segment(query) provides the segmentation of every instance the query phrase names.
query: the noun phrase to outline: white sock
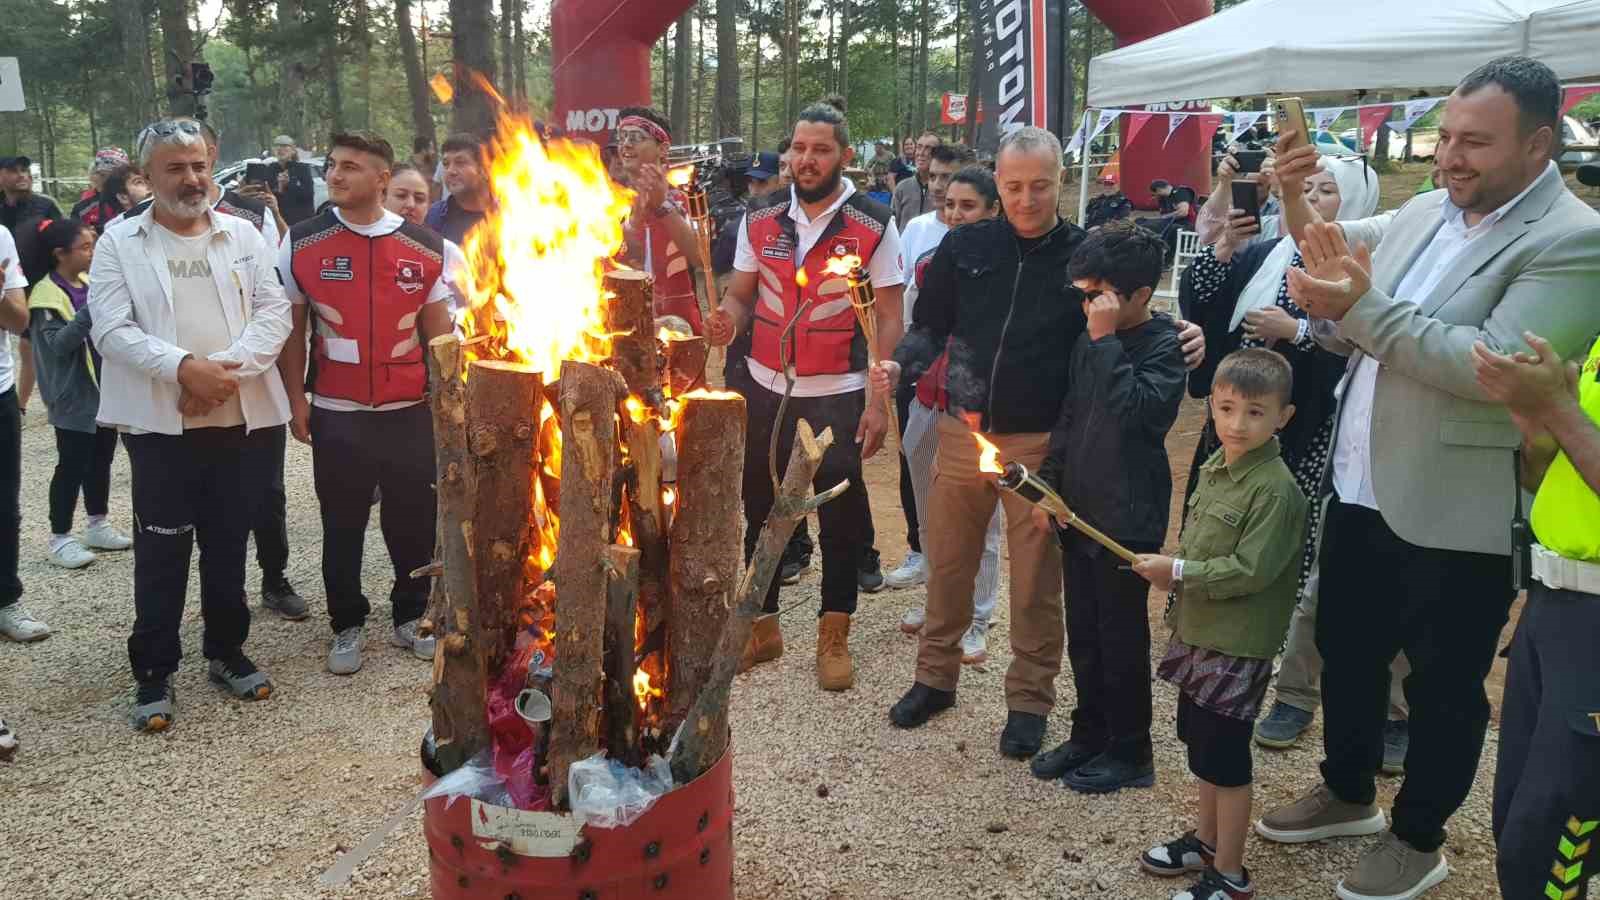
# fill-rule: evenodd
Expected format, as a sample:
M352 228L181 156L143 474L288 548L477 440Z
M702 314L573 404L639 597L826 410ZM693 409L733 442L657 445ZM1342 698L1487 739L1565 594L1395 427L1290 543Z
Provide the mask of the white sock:
M71 541L73 540L72 535L52 534L48 544L50 552L54 553Z
M1219 870L1219 874L1235 885L1244 887L1247 883L1243 872L1229 872Z
M92 515L88 517L88 526L91 528L107 525L108 521L108 515Z

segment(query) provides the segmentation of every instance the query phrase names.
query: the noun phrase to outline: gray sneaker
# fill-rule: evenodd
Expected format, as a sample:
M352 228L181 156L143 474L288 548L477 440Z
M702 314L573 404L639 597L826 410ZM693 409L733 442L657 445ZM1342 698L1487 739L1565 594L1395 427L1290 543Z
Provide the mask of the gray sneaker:
M988 623L980 620L974 619L968 630L963 636L960 643L962 650L962 663L966 665L981 665L987 661L987 635Z
M1262 746L1275 749L1284 749L1294 746L1310 725L1314 717L1313 713L1305 711L1280 701L1274 703L1268 715L1257 723L1254 732L1255 741Z
M350 675L360 670L362 666L361 652L365 642L364 626L353 626L337 632L328 656L327 664L329 672L339 675Z
M1386 832L1378 845L1367 852L1349 875L1337 885L1336 894L1342 900L1414 900L1449 877L1449 868L1440 850L1426 853L1414 849L1390 832Z
M45 639L53 633L50 627L32 616L19 602L0 608L0 634L10 640L18 642L31 642Z
M1372 835L1382 831L1388 826L1383 813L1375 804L1357 805L1338 800L1325 784L1320 784L1308 794L1291 804L1274 811L1256 821L1255 830L1263 837L1278 843L1303 843L1335 837Z
M431 636L427 637L419 637L417 633L417 619L397 626L393 630L390 641L391 645L401 649L410 650L415 657L430 661L434 658L435 638Z
M1402 775L1405 771L1405 764L1409 743L1409 727L1407 719L1388 720L1383 730L1384 744L1384 752L1382 770L1386 775Z

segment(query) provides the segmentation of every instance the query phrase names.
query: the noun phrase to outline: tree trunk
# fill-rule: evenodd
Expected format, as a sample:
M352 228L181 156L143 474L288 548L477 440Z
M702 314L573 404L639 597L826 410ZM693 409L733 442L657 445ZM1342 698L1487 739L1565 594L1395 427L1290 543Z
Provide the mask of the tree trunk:
M666 343L666 384L670 396L677 398L704 386L709 349L705 337L672 337Z
M452 771L490 745L486 711L487 673L482 652L483 640L476 596L472 545L473 509L477 491L475 469L469 454L467 427L467 390L462 378L464 357L460 341L452 334L430 340L428 358L434 388L431 400L436 451L438 511L436 552L443 569L434 582L425 625L437 638L430 697L437 761L442 772Z
M150 30L149 7L143 0L124 0L111 6L116 13L121 42L123 75L130 81L128 95L129 106L127 110L135 129L156 118L155 87L151 58L149 35Z
M673 517L670 545L670 592L673 610L668 622L670 724L682 721L710 675L718 641L730 613L743 562L740 494L745 444L745 400L738 394L692 396L685 399L681 422L677 429L678 451L677 509Z
M606 329L613 335L611 364L623 377L631 393L643 399L648 404L659 408L661 382L657 360L658 351L654 325L652 280L649 274L634 270L620 270L605 274L604 287L608 295L603 314Z
M355 0L353 7L352 27L359 43L359 55L360 91L362 105L361 128L370 130L373 124L372 99L373 68L372 63L372 22L368 0Z
M738 605L720 633L711 673L695 699L671 761L675 781L683 785L708 770L726 751L729 741L728 723L731 686L755 618L760 615L764 599L787 545L800 519L811 509L844 491L844 483L811 499L813 479L826 449L833 443L830 429L815 437L804 418L797 423L794 444L779 494L765 523L736 595Z
M346 121L342 80L342 59L344 52L339 33L339 8L335 0L323 0L319 5L317 20L319 26L318 30L324 42L321 53L320 67L322 76L327 86L331 130L335 132L344 130ZM304 141L306 135L296 135Z
M514 48L514 35L517 13L515 0L501 0L500 7L499 37L501 72L499 83L503 97L509 102L515 97L516 71Z
M1373 168L1378 172L1390 172L1390 160L1389 156L1391 131L1385 123L1380 123L1377 127L1374 143L1373 154ZM1393 99L1393 94L1376 94L1376 102L1387 102Z
M454 85L452 131L485 135L493 130L497 111L490 94L479 85L474 76L493 82L496 72L493 44L494 34L490 0L450 0Z
M670 100L670 123L674 141L682 142L688 140L689 118L691 64L693 11L687 9L677 21L673 57L672 90Z
M395 0L395 25L397 30L399 51L404 68L407 90L409 96L414 137L424 137L431 141L436 140L435 127L430 108L429 86L419 58L416 36L411 19L411 0ZM423 173L430 181L433 173Z
M515 0L514 39L514 64L512 93L517 102L517 110L525 112L528 107L528 99L526 67L528 54L524 20L526 13L526 0Z
M604 725L605 745L609 757L631 767L637 767L642 762L639 737L640 713L633 690L632 681L636 666L635 653L635 624L640 583L640 550L613 545L606 548L604 560L607 582L604 645Z
M173 115L192 116L196 108L195 98L187 82L186 66L195 59L194 40L190 25L188 0L158 0L159 21L163 36L163 57L166 79L169 113Z
M797 120L801 105L799 90L800 72L799 47L800 37L800 21L802 10L802 0L788 0L789 18L786 37L787 41L786 59L789 70L789 84L787 102L786 129L790 129Z
M562 437L560 547L554 567L557 596L556 613L557 647L552 700L554 712L548 760L555 805L567 804L567 773L573 763L593 755L600 747L603 693L602 683L607 587L603 561L612 528L612 495L618 452L615 415L627 388L618 374L595 365L569 361L562 363L559 394Z
M1074 116L1076 108L1076 91L1077 79L1072 60L1072 43L1074 36L1074 30L1072 26L1072 4L1067 4L1062 10L1063 25L1062 50L1063 94L1061 112L1061 130L1069 141L1076 128ZM1085 9L1084 14L1086 24L1088 14Z
M917 63L917 77L914 100L915 104L917 129L920 133L929 129L928 108L928 71L930 35L929 0L920 0L919 19L918 29L919 33L919 41Z
M894 122L893 127L896 152L898 152L902 143L904 121L902 117L902 99L899 64L900 38L900 16L895 16L890 30L891 48L891 60L890 69L893 91Z
M982 99L983 81L982 76L984 61L983 44L979 37L981 17L981 0L970 0L970 20L972 24L971 55L969 69L967 94L968 98L967 115L965 130L968 147L976 148L978 131L979 107Z
M840 33L836 58L837 72L837 90L842 96L849 97L849 47L853 32L851 13L851 0L840 0Z
M280 125L298 140L307 140L306 69L302 52L297 48L284 48L280 53L281 66L279 77L278 118ZM304 8L301 0L278 0L276 7L277 25L280 30L293 30L304 22Z
M467 386L468 438L476 473L473 543L476 572L476 594L487 672L498 672L515 644L521 601L537 585L529 584L525 564L534 547L531 510L534 473L539 469L538 421L543 385L540 372L508 362L478 361L471 363Z
M760 137L761 81L761 66L763 51L763 38L761 29L759 24L751 30L754 32L753 89L752 117L751 122L751 148L753 152L761 150ZM758 17L760 10L760 0L758 0L757 7Z
M738 0L717 0L716 15L717 49L717 77L713 131L713 139L742 134L740 95L740 72L737 24Z

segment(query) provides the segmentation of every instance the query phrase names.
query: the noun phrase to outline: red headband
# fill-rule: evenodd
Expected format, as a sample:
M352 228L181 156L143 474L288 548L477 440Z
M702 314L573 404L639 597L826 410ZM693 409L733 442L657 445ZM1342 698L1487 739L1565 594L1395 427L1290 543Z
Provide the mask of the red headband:
M47 218L42 220L41 220L37 226L37 231L41 233L53 224L54 220Z
M646 118L634 115L622 118L618 124L618 130L628 127L633 127L643 131L658 142L664 145L670 145L670 137L667 131L656 123Z

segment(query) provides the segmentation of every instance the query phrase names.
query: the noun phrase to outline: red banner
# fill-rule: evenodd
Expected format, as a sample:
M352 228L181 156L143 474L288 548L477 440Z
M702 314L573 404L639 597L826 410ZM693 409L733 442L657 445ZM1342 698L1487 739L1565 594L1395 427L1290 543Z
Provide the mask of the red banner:
M967 107L968 99L966 95L958 95L946 92L942 95L941 112L941 122L946 125L960 125L966 122ZM984 120L984 111L980 102L978 113L978 120L981 124Z
M1222 114L1200 114L1192 118L1199 123L1199 128L1201 135L1200 146L1207 148L1208 153L1213 138L1216 132L1220 127L1224 119Z
M1600 86L1569 87L1565 90L1561 110L1562 115L1566 115L1571 109L1587 98L1600 92Z
M1363 141L1367 144L1371 144L1375 139L1378 131L1389 118L1393 110L1393 105L1372 106L1358 110L1358 119Z
M1126 128L1124 141L1125 145L1132 145L1137 136L1154 117L1153 113L1130 113L1128 124Z

